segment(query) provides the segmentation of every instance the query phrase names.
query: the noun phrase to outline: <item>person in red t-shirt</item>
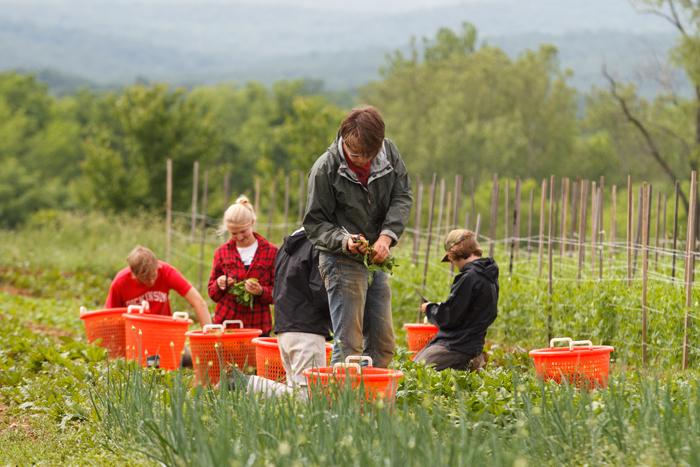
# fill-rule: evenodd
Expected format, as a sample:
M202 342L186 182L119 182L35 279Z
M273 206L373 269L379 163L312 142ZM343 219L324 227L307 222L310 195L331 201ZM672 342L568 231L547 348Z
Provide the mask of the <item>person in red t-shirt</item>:
M182 275L177 269L165 262L159 261L151 250L140 245L135 247L127 257L128 267L120 271L113 280L105 303L106 308L126 307L130 305L137 305L144 301L148 302L149 306L147 313L170 316L172 312L169 301L169 290L174 290L188 301L195 311L198 320L201 326L211 323L211 318L206 302L200 294Z

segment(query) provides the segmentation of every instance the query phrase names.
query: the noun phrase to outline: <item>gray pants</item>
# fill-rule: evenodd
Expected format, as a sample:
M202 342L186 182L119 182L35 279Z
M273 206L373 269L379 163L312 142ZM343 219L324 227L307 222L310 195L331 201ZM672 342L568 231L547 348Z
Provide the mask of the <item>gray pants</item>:
M261 393L267 396L281 396L287 394L293 394L302 399L306 399L308 395L306 390L307 384L303 371L312 368L326 367L325 346L325 340L322 336L310 333L292 332L278 334L278 343L287 380L286 384L281 383L257 376L253 376L249 378L247 389L251 392Z
M450 350L445 346L438 344L433 344L425 347L417 354L414 360L416 362L422 362L428 365L432 365L438 371L450 368L458 370L466 370L475 371L486 365L486 355L482 353L476 356Z

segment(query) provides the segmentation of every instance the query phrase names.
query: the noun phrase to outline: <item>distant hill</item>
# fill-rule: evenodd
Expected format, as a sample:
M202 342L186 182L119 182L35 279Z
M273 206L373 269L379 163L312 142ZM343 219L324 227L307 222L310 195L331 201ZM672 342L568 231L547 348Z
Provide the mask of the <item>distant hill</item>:
M601 83L600 70L604 60L624 79L648 74L649 64L663 61L676 36L661 19L636 13L626 0L505 0L477 1L402 11L397 1L387 10L374 11L369 1L321 3L319 8L306 1L300 6L221 0L0 0L0 69L52 70L51 82L61 81L58 76L76 77L62 83L63 92L74 84L119 85L139 78L189 84L234 81L260 80L267 83L282 79L303 78L321 79L330 90L350 90L375 78L387 52L408 46L411 36L432 36L440 26L456 28L465 20L477 25L481 39L499 46L514 55L545 42L560 48L562 66L574 70L573 84L583 89ZM661 88L651 79L642 89L651 95Z

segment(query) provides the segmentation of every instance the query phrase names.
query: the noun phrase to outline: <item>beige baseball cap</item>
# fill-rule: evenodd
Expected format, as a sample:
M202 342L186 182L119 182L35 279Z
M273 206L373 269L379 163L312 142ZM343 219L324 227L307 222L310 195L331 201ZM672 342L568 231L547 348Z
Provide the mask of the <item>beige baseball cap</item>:
M447 234L444 244L446 254L444 256L441 261L444 262L450 262L449 254L456 246L458 250L454 252L457 253L458 257L467 258L475 253L479 256L481 256L482 252L475 233L466 229L454 229Z

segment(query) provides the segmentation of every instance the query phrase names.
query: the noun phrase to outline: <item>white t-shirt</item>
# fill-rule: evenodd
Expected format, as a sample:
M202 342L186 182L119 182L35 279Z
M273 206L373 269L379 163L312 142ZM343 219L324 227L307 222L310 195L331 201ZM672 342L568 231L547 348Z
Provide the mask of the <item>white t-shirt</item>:
M245 266L250 266L254 257L256 251L258 247L258 241L256 240L253 244L247 247L242 247L236 246L242 261Z

